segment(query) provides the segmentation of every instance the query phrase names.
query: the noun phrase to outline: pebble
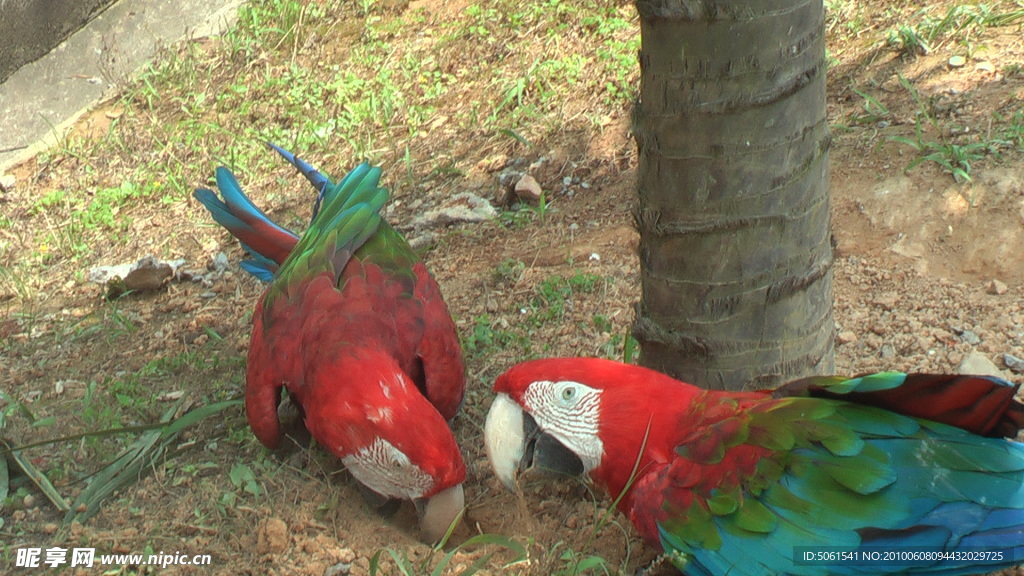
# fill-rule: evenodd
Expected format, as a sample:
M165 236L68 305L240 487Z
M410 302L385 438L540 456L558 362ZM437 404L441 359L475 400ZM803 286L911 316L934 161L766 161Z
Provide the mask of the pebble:
M529 202L538 202L542 196L543 192L541 186L533 176L528 174L521 177L515 185L514 192L519 199Z
M352 565L351 563L340 562L327 568L324 573L324 576L347 576L351 573Z
M988 357L981 353L973 350L964 357L957 369L957 374L987 375L1002 378L1006 378L1003 373Z
M417 251L424 251L437 242L438 235L428 231L417 235L407 240L412 248Z
M899 299L899 294L894 291L888 291L877 295L874 299L874 303L886 310L893 310Z
M993 295L1001 295L1005 294L1008 290L1008 286L1003 282L994 278L990 283L987 288L987 293Z
M1024 360L1008 353L1004 353L1003 358L1004 364L1013 372L1019 374L1024 373Z
M858 338L857 334L851 330L847 330L837 333L836 340L837 344L841 345L856 342Z
M228 270L230 266L230 263L227 256L224 252L218 252L212 259L208 266L210 270L218 272L223 272Z
M958 330L958 335L961 341L973 346L980 344L981 340L979 336L974 332L970 330L965 329L961 330Z
M3 174L0 178L0 191L12 191L16 183L16 179L14 175L10 174Z
M881 351L881 355L882 359L889 360L895 358L895 351L894 347L890 344L887 343L882 346Z

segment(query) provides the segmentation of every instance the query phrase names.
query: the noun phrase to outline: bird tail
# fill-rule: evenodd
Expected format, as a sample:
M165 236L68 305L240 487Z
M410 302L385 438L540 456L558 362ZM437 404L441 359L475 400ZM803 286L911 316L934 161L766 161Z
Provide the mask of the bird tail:
M851 378L814 376L792 382L772 391L774 397L804 396L832 398L878 407L909 416L955 426L976 434L992 437L1015 437L1024 426L1024 405L1015 397L1019 385L992 376L884 372Z
M241 262L241 267L262 281L269 282L278 268L286 259L299 240L298 236L288 230L277 225L248 198L241 188L234 175L226 167L218 167L216 171L216 180L220 195L209 189L199 188L195 190L194 196L210 213L214 220L225 228L240 241L244 249L252 255L254 259Z
M323 273L331 273L336 283L352 255L371 237L376 233L383 220L380 213L388 197L388 191L378 186L382 170L363 162L335 184L315 168L281 147L268 142L269 146L276 151L297 169L318 190L318 198L310 225L282 264L277 275L283 282L268 293L268 306L280 289L287 291L289 286L294 286Z

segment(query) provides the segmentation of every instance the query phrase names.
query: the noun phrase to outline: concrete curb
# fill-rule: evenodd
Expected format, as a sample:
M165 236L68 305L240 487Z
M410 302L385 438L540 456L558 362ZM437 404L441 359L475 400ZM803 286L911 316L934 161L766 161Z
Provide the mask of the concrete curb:
M174 3L157 0L121 0L43 57L21 68L0 86L0 174L57 143L79 117L100 102L113 95L148 62L159 49L185 38L196 38L219 34L234 23L241 0L180 0Z

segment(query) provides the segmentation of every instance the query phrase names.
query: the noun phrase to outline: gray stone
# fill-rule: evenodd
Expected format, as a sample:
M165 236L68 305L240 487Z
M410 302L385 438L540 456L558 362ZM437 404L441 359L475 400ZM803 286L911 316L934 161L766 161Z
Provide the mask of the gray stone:
M1013 372L1019 374L1024 373L1024 360L1008 353L1003 355L1004 364Z
M329 566L325 571L324 576L348 576L351 571L351 563L340 562L332 566Z
M230 268L230 263L225 253L223 252L218 252L211 261L209 265L209 269L215 272L222 273L226 271Z
M973 346L980 344L981 340L977 334L970 330L964 329L959 330L955 330L957 333L961 341Z
M476 195L469 193L461 193L453 196L444 202L439 208L428 211L413 220L412 225L419 227L432 227L445 225L458 222L482 222L497 218L498 212L488 201Z
M964 357L957 369L957 374L966 374L995 376L1001 378L1006 378L1006 374L997 367L988 357L981 353L976 351L972 351Z

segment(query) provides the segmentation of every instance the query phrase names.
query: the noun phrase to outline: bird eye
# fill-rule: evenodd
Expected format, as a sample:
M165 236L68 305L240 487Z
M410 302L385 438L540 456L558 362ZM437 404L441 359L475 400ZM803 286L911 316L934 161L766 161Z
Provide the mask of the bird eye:
M574 399L576 393L576 389L572 386L568 386L562 390L561 395L563 401L566 402L570 401Z

